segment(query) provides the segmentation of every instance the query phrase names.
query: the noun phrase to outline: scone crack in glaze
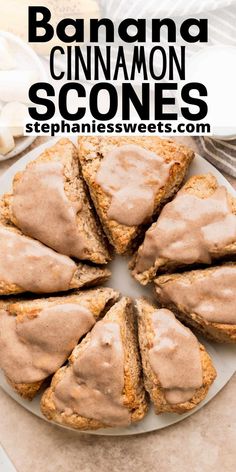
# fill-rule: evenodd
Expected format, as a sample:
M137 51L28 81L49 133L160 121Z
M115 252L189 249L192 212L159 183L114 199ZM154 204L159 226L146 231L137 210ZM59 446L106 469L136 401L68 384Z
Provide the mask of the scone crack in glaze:
M211 264L213 260L236 253L236 200L229 195L225 187L219 187L215 178L211 175L193 176L177 194L175 198L164 207L158 219L146 233L145 238L136 255L132 264L134 277L143 284L147 283L160 271L168 272L175 268L200 264Z
M28 164L24 170L16 175L13 182L13 192L5 196L6 203L9 207L9 217L14 224L21 229L23 233L40 241L60 253L81 260L85 260L100 264L107 263L110 259L108 248L101 228L92 209L79 168L77 149L68 139L62 139L53 146L47 149L36 159Z
M79 149L79 158L83 175L89 189L90 194L106 235L118 254L123 254L132 250L146 229L146 224L150 224L159 212L164 203L174 195L180 187L183 181L194 156L193 151L170 140L166 140L156 137L122 137L116 138L102 137L80 137L78 141Z
M208 391L216 376L215 370L211 360L205 349L198 341L192 332L178 321L170 310L157 308L150 303L145 299L139 299L137 302L139 333L139 341L141 353L145 387L149 393L155 409L156 414L168 412L184 413L192 409L205 398Z
M134 314L131 301L127 298L123 298L108 311L103 319L97 323L92 330L73 351L69 361L69 365L59 370L52 379L51 387L44 393L41 403L42 412L47 418L68 426L82 430L116 426L126 426L143 418L147 410L147 404L142 379L140 362L137 341L134 324Z
M36 394L45 379L56 372L67 360L72 351L79 341L94 325L99 317L103 315L118 298L118 293L111 289L106 288L76 293L63 297L56 297L28 301L6 302L1 302L0 307L0 366L9 382L16 391L25 398L31 400ZM96 306L93 297L97 297Z
M171 308L175 310L177 316L185 323L194 328L211 340L218 342L223 342L236 343L236 305L235 301L236 285L236 263L226 263L221 266L217 266L200 270L160 276L154 280L156 293L158 302L163 306Z

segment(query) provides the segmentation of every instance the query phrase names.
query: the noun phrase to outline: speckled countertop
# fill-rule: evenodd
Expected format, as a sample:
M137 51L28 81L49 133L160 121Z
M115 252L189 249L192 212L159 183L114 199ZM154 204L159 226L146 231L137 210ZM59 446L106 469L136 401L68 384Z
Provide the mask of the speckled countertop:
M68 431L47 423L26 411L0 389L0 442L14 464L18 472L92 472L96 471L107 472L153 472L232 472L236 470L236 373L221 392L208 404L190 417L179 423L163 430L138 436L126 437L113 437L92 436ZM0 176L16 160L16 159L0 163ZM33 146L40 144L44 138L38 138ZM236 180L229 179L234 186L236 189Z

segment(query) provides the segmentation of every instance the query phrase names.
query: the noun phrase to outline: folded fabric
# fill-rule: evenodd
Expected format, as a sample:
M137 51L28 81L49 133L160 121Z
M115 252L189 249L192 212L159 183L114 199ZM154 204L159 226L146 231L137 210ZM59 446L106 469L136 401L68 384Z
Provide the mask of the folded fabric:
M206 137L197 137L196 139L200 154L218 168L223 171L235 178L236 178L236 135L235 138L227 141L225 140L218 139Z

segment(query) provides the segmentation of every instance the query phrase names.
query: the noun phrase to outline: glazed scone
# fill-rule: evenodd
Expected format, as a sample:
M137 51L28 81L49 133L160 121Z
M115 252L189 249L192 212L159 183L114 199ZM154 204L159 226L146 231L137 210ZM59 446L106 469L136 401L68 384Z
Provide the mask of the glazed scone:
M110 271L105 268L94 267L87 264L79 263L77 264L67 256L62 255L33 239L23 235L20 231L12 227L0 225L0 295L11 295L25 292L42 293L51 293L61 291L67 291L71 289L94 286L107 280L110 275Z
M5 195L5 201L8 206L8 217L23 233L36 239L60 253L81 260L85 260L95 263L102 264L107 263L110 259L108 248L104 235L90 204L89 196L79 170L77 149L69 139L61 139L53 146L45 150L38 158L27 165L24 171L18 173L13 180L13 193Z
M92 199L108 239L119 255L131 250L136 245L136 241L141 237L147 224L151 223L165 202L169 200L180 188L194 155L192 150L182 145L177 144L170 140L164 140L158 137L85 137L79 137L78 143L79 149L79 158L84 178L89 188Z
M179 319L191 327L195 328L202 334L211 340L217 342L236 343L236 306L235 302L236 286L236 263L227 263L220 266L175 274L165 275L157 277L154 281L156 294L158 302L163 306L174 310Z
M133 275L141 284L145 285L159 273L164 272L171 272L180 267L191 267L197 264L209 265L215 260L236 254L236 199L231 196L225 187L219 186L214 176L210 174L205 174L191 177L172 201L164 207L158 219L146 233L144 241L138 250L130 266L133 270Z
M69 365L60 369L53 378L51 386L43 395L41 403L42 412L50 420L80 430L92 430L115 426L126 426L143 418L147 411L146 395L143 385L133 307L130 299L124 297L112 307L102 320L97 323L91 331L74 350L69 360Z
M46 379L57 371L67 360L72 351L79 341L117 300L119 296L118 292L108 288L97 289L78 292L65 296L34 300L0 301L0 367L3 371L8 381L16 392L26 399L32 400Z
M196 407L205 397L216 376L216 372L209 355L191 331L179 322L171 311L157 308L144 299L139 299L137 301L139 336L139 342L141 353L145 388L149 392L156 414L164 413L168 412L181 414L189 411Z
M67 256L59 254L52 249L33 239L22 234L22 232L12 225L7 218L8 209L3 201L0 199L0 295L8 295L20 293L28 291L35 293L51 293L59 291L66 291L70 289L93 286L106 281L110 275L110 271L102 267L98 267L78 262L77 264Z

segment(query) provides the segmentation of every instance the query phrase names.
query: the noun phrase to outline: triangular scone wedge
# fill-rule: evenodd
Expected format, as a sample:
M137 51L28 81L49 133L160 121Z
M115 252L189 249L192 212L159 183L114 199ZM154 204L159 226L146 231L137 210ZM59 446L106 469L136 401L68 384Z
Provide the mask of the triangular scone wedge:
M46 379L57 371L67 360L72 351L79 341L118 299L119 294L109 287L72 293L70 295L32 300L5 301L0 303L0 366L3 370L8 381L16 392L26 399L32 400Z
M5 195L5 200L8 207L8 217L23 233L36 239L60 253L81 260L85 260L100 264L107 263L110 259L108 248L104 235L92 209L89 199L89 194L86 190L79 168L78 153L72 142L67 139L61 139L53 146L47 149L35 160L29 163L23 171L16 174L13 183L13 193Z
M182 145L177 144L170 140L164 140L158 137L126 137L80 137L78 141L79 149L79 158L84 178L89 188L92 199L103 226L106 235L118 254L122 254L131 250L137 245L137 241L142 235L147 225L151 223L165 202L169 200L180 188L194 155L192 150ZM121 187L120 197L116 200L118 194L112 195L106 186L114 187L113 178L120 181L115 183L116 189ZM112 153L122 152L121 160L116 161L112 164ZM101 170L103 174L103 186L99 180ZM109 215L112 208L116 212L115 217ZM125 155L125 161L124 168L120 163ZM115 218L118 211L119 219ZM149 170L148 176L144 173ZM106 170L109 165L109 172ZM122 167L120 178L119 173ZM140 167L135 166L140 163Z
M147 411L147 404L143 384L133 307L130 299L122 298L117 304L112 307L102 320L98 322L94 328L74 350L69 360L69 365L60 369L53 378L51 386L42 397L41 406L42 412L49 420L81 430L91 430L108 427L119 426L126 426L143 418Z
M154 405L155 413L158 414L166 412L181 414L187 412L195 407L205 398L208 391L216 376L216 372L213 365L210 357L203 346L198 341L191 331L183 325L177 320L172 312L166 309L159 309L144 299L137 300L139 335L139 342L141 353L145 387L149 394Z
M192 176L177 194L175 198L164 207L158 219L146 233L144 241L138 250L130 265L133 270L133 275L141 284L145 285L159 273L164 272L173 272L176 268L185 267L192 267L197 264L209 265L214 261L230 255L236 254L236 199L231 196L225 187L219 186L215 177L210 174Z
M165 275L157 277L154 281L158 303L175 311L177 317L189 326L194 328L211 340L217 342L236 343L236 309L235 304L236 282L236 263L226 263L221 266L217 266L201 270L197 270L175 274Z
M76 263L67 256L59 254L52 249L33 239L22 234L22 232L8 222L6 214L7 210L2 200L0 200L0 295L8 295L26 292L27 291L35 293L50 293L77 288L93 286L106 281L110 275L110 271L102 267L97 267L82 263Z

